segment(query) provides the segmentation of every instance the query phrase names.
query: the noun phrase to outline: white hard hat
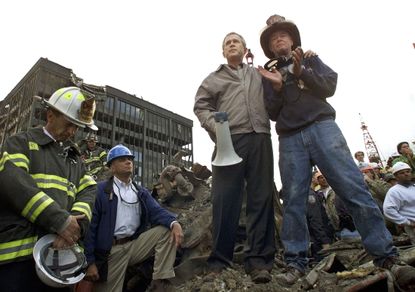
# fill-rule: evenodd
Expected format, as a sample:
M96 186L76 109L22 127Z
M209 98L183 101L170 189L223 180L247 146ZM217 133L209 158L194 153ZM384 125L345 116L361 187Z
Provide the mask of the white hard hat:
M36 272L41 281L47 285L53 287L64 287L78 283L84 278L87 264L86 258L81 249L77 244L69 248L63 249L54 249L52 245L57 236L53 234L48 234L39 239L36 243L33 250L33 256L36 263Z
M412 169L411 168L408 164L399 161L395 163L392 167L392 173L394 174L402 170L408 169Z
M369 165L371 167L374 169L375 168L380 168L379 164L374 162L370 162Z
M36 99L41 101L48 106L56 110L61 113L72 123L83 128L87 126L95 131L99 129L94 125L93 117L96 107L94 98L87 99L82 92L80 88L76 87L68 87L59 89L53 93L49 100L46 100L39 96L35 96Z

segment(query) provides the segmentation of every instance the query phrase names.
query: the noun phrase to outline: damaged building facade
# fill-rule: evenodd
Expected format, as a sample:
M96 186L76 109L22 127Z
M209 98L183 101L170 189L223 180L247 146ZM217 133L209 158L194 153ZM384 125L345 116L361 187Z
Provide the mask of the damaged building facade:
M89 89L93 91L96 97L97 105L94 120L99 129L97 133L100 145L107 150L117 144L121 143L128 147L135 154L135 181L144 186L151 188L164 167L169 164L175 154L180 151L185 154L181 157L183 166L190 167L193 163L193 137L192 133L193 121L135 96L110 86L99 86L89 85ZM41 105L33 100L33 96L37 95L48 99L54 91L62 87L74 86L72 70L44 58L40 58L24 77L0 103L0 140L2 146L6 138L11 135L29 128L44 125L46 117ZM79 129L74 140L80 141L86 136L88 129ZM78 81L82 83L82 79L74 77Z

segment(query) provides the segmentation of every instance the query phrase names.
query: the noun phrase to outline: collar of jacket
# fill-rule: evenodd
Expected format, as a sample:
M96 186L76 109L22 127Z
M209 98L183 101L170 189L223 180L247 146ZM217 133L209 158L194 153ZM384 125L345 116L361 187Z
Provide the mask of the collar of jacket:
M104 187L104 193L105 193L109 196L109 200L112 200L114 195L113 189L114 177L115 176L111 176L110 179L107 180L107 182ZM138 193L140 190L140 188L133 180L132 183L137 190Z
M30 133L30 135L34 141L35 142L39 145L42 146L46 145L50 143L54 143L55 141L50 137L44 133L43 128L34 128ZM79 157L81 155L79 147L74 143L69 140L61 143L64 148L69 146Z
M216 70L216 72L218 72L224 68L228 68L231 69L228 64L221 64ZM241 63L240 66L240 68L244 68L246 65L245 63Z
M34 128L31 132L31 136L34 141L35 142L39 145L43 146L50 143L53 143L54 141L53 139L44 133L43 128Z

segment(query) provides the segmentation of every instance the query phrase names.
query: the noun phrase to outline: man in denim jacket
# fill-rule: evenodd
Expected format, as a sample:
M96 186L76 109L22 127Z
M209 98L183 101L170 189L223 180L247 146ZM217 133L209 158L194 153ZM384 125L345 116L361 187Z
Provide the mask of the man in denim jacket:
M325 100L336 92L337 74L320 60L318 56L303 58L299 31L295 24L278 15L273 15L268 19L267 24L261 35L261 45L266 56L272 60L266 64L267 69L259 67L260 74L272 82L275 95L265 101L270 118L276 121L276 129L279 136L279 163L284 195L284 218L281 238L285 249L285 260L288 266L287 271L277 276L277 281L284 285L292 285L304 274L307 263L308 234L306 219L306 205L311 179L313 165L317 165L335 192L342 200L351 214L367 251L374 256L374 264L391 270L396 277L399 285L404 286L415 279L415 269L400 262L390 234L386 228L381 212L371 196L360 172L353 159L344 137L335 121L335 109ZM272 96L266 93L265 97Z

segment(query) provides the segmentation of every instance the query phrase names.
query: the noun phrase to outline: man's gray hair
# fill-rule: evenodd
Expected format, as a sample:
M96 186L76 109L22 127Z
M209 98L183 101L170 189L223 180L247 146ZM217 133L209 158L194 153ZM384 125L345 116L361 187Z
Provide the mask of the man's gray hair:
M245 49L246 47L246 42L244 38L239 34L235 32L231 32L229 33L225 36L223 40L222 49L224 49L225 45L225 41L227 37L231 35L235 35L239 37L241 40L244 47Z

